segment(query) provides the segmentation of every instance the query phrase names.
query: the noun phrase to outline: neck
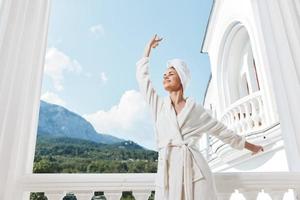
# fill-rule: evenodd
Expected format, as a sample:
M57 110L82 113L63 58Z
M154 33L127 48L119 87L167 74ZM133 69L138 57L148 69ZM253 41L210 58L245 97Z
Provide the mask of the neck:
M187 99L183 97L183 95L182 90L177 90L179 91L173 91L169 92L169 95L171 99L173 104L176 105L180 103L181 103L181 102L186 100Z

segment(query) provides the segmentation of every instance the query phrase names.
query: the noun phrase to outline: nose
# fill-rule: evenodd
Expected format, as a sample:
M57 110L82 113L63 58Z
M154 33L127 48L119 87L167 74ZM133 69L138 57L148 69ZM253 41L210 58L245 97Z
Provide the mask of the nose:
M169 74L165 74L163 77L163 79L168 79L169 78Z
M164 76L163 79L163 81L169 81L170 80L168 76Z

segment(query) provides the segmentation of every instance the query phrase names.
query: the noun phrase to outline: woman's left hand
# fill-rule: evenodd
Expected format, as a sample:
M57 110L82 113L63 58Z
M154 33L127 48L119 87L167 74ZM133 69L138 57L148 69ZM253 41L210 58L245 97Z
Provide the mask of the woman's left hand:
M252 155L259 153L260 151L264 151L263 147L259 145L254 145L251 151L252 151L252 152L251 156Z
M254 155L260 152L260 151L264 151L263 147L261 145L257 145L250 143L246 141L245 148L253 152L252 153L251 155Z

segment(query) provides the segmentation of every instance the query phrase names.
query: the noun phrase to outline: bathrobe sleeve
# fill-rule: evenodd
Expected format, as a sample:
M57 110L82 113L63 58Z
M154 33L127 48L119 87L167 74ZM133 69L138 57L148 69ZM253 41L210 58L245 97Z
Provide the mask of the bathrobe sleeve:
M212 115L208 112L202 107L203 111L200 117L201 123L202 121L205 127L204 133L205 132L212 135L216 137L225 143L236 149L240 150L244 149L246 138L245 140L245 135L239 135L234 131L230 129L224 124L222 122L211 116Z
M153 87L152 82L150 79L149 70L149 57L143 57L138 61L136 63L136 76L139 87L140 92L144 98L147 103L150 107L151 112L154 119L155 122L157 118L157 114L161 108L163 103L163 98L158 95L156 91Z

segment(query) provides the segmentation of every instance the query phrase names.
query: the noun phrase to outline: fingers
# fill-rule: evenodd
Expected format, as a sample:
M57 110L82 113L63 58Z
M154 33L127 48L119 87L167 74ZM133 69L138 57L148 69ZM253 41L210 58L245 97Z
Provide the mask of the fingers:
M152 42L157 40L158 37L156 33L152 39Z
M160 38L156 35L158 34L155 34L149 43L151 48L156 48L159 44L159 42L164 38Z
M159 38L156 33L153 38L153 41L160 41L164 38Z
M252 151L251 155L254 155L260 152L261 150L263 153L264 150L262 146L259 146L261 147L256 150L258 151Z

